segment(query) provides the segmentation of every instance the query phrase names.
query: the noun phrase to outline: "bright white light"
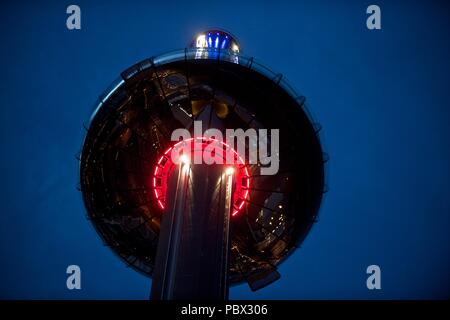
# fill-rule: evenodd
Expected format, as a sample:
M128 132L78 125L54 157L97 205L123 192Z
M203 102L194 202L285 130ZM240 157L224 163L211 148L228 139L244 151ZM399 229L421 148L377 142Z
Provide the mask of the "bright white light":
M228 175L232 175L234 172L234 168L230 167L229 167L225 170L225 174Z
M239 50L239 48L237 44L233 43L232 48L231 46L232 51L234 51L238 52Z
M189 164L190 161L188 156L186 155L181 155L179 159L180 161L180 163L185 164Z
M204 34L202 34L198 36L196 40L196 47L199 48L204 48L208 46L207 44L206 35Z

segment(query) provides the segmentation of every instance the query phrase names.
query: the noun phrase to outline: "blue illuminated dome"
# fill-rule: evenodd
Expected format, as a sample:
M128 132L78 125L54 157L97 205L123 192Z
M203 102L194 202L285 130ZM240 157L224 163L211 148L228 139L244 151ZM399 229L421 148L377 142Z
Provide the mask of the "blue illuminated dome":
M229 50L238 53L240 49L240 47L236 39L232 35L227 32L220 30L207 30L207 31L197 34L191 43L191 47L200 49L205 48L223 50Z

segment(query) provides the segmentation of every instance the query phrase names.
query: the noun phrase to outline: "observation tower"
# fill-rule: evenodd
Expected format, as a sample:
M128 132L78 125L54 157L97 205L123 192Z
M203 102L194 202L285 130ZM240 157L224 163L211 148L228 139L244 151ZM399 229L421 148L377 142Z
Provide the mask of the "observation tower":
M208 30L195 36L189 47L141 61L121 73L119 78L100 96L88 124L80 158L80 188L89 219L103 240L127 265L152 278L151 299L206 299L227 300L230 285L247 282L252 290L257 290L280 278L276 267L300 246L316 219L324 191L324 164L326 160L319 137L320 126L312 118L306 108L304 96L297 94L280 74L274 73L250 57L241 54L240 45L234 36L221 30ZM235 145L196 133L195 124L201 124L203 131L214 128L225 135L226 129L261 132L279 128L279 140L275 150L278 160L278 171L274 174L262 174L267 163L259 157L254 164L247 159L254 141L248 138L244 150L238 150ZM193 159L214 144L215 155L224 158L230 156L235 162L219 164L196 163ZM191 138L171 141L175 129L186 129ZM179 153L180 147L192 150L190 154ZM273 145L270 132L265 142ZM174 151L179 154L178 161L174 161Z

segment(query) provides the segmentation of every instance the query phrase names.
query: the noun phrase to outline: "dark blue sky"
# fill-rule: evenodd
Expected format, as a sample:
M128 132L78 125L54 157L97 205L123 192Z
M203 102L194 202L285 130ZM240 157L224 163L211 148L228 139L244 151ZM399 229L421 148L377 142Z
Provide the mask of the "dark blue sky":
M147 299L151 281L127 267L101 241L85 215L81 197L77 190L78 166L75 156L80 149L83 135L82 123L87 120L97 97L124 69L145 58L185 46L196 32L215 26L229 30L239 38L245 55L254 56L275 71L283 73L294 86L306 96L313 115L323 126L325 148L331 158L328 168L329 193L325 197L318 222L300 249L280 267L281 280L254 294L244 285L233 287L230 294L231 299L380 298L450 298L450 191L449 115L450 27L449 5L440 2L385 1L313 1L306 3L292 1L214 2L189 1L183 5L179 1L137 2L133 5L118 2L76 1L82 11L82 30L69 32L65 27L67 1L30 2L18 1L0 5L1 58L0 113L1 169L0 244L0 298L125 299ZM82 291L67 291L65 269L70 264L78 264L82 270ZM365 25L367 5L379 4L382 11L382 31L368 31ZM382 291L369 291L366 287L366 266L379 264L382 271Z

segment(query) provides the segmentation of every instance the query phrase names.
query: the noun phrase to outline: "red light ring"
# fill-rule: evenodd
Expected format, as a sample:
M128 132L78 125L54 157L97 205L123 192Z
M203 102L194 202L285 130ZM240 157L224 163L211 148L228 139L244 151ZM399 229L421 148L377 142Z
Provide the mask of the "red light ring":
M218 155L225 159L227 152L232 152L235 164L231 165L235 170L235 190L233 194L233 207L232 216L236 216L238 213L244 206L249 197L250 179L248 169L240 155L232 148L227 144L221 141L215 139L203 137L196 138L197 140L201 140L202 150L195 150L195 146L199 144L194 144L194 138L179 141L165 151L163 155L159 159L153 171L152 182L153 191L159 207L163 210L165 209L165 196L167 189L167 181L171 171L175 165L171 158L171 152L183 143L191 142L191 151L198 152L203 152L207 146L214 142L215 143L220 143L224 154Z

